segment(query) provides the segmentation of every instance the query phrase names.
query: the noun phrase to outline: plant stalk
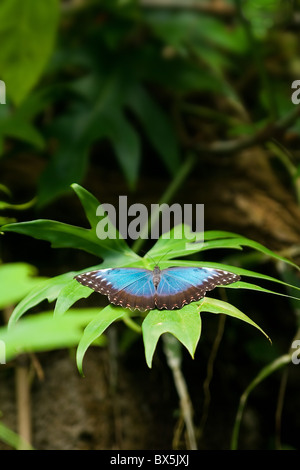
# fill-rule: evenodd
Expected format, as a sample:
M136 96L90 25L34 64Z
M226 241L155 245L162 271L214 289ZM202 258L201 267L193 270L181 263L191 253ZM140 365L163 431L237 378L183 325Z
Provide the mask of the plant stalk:
M159 202L158 206L165 203L169 203L177 192L192 170L196 162L196 157L192 152L183 164L175 177L171 183L163 194ZM149 233L151 226L156 224L159 217L160 209L159 208L151 214L151 218L149 217L147 224L143 228L141 232L141 236L134 242L132 246L132 250L136 253L138 253L148 238Z

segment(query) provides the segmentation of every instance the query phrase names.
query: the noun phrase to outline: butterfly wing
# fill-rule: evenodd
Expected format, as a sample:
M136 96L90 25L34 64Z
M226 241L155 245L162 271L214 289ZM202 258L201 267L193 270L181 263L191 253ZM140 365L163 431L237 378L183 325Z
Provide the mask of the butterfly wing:
M137 309L143 311L154 309L179 309L192 302L199 300L205 296L206 292L211 290L218 286L230 284L239 280L239 276L230 272L211 268L183 267L172 267L167 269L160 271L160 281L155 289L153 281L153 271L140 268L110 268L83 273L74 277L77 281L99 293L106 295L111 303L133 310Z
M237 281L241 278L237 275L226 271L210 268L184 267L172 267L161 271L161 279L157 288L156 303L157 309L169 309L180 308L194 301L199 300L205 296L206 292L211 290L218 286L226 285Z
M87 272L76 276L75 279L82 284L89 287L95 291L100 293L106 295L111 303L134 310L137 309L141 311L151 310L155 308L155 288L152 279L152 271L140 268L108 268L95 271Z

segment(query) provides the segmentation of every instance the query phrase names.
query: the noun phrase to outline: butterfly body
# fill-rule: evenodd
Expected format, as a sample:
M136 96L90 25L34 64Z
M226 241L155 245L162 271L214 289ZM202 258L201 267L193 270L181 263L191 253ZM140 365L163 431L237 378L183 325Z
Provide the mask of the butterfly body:
M230 284L239 280L239 276L230 272L211 268L185 267L172 267L162 270L156 265L153 270L138 268L109 268L88 272L75 276L77 281L99 293L106 295L111 303L133 310L137 309L141 311L156 309L180 309L185 305L199 300L205 296L206 292L211 290L218 286Z

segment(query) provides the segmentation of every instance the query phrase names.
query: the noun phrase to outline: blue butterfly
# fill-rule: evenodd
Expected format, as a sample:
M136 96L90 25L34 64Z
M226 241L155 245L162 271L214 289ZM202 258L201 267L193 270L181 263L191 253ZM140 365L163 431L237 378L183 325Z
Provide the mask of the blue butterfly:
M172 267L161 270L157 264L153 270L138 268L110 268L87 272L75 276L75 279L83 285L89 287L95 291L100 293L106 295L111 303L133 310L145 311L155 309L180 309L184 306L192 302L197 301L204 297L207 291L213 290L216 286L221 286L237 282L241 277L230 272L212 268L184 267Z

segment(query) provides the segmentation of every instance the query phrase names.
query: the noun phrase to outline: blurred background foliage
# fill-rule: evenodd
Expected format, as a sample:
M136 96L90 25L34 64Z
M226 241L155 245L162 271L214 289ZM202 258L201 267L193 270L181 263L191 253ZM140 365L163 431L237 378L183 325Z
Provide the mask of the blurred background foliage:
M299 42L300 6L296 0L264 0L46 0L2 0L0 7L0 78L6 85L6 104L0 104L0 223L48 217L79 225L84 218L70 190L70 184L81 183L103 202L117 203L119 195L127 194L130 202L155 203L159 202L205 203L205 229L232 230L254 239L299 263L300 219L300 200L299 107L292 104L292 82L300 78ZM90 352L85 381L77 377L76 367L59 348L75 345L78 335L77 322L69 336L68 318L62 326L66 339L44 340L51 357L43 355L26 365L30 384L16 372L16 394L23 386L35 401L31 416L25 419L27 430L32 422L33 444L39 448L185 448L188 444L170 374L161 354L150 372L145 369L144 356L131 331L116 327L110 331L109 348ZM228 448L239 397L261 367L287 351L299 325L299 306L282 299L262 300L258 293L235 294L235 302L267 331L273 341L272 349L259 338L229 321L224 331L215 318L206 319L206 332L194 361L183 357L183 370L190 390L198 448L218 449ZM286 444L297 449L299 428L299 371L293 365L285 375L274 375L258 388L245 416L240 445L244 448L280 448ZM97 263L96 258L69 250L51 250L47 244L10 234L1 239L1 285L0 302L5 323L13 305L43 278ZM11 364L1 370L0 408L4 412L3 422L17 430L21 404L16 405L11 391L14 381ZM227 257L225 261L276 275L299 285L298 276L261 256L246 253ZM40 323L36 323L36 338L45 333L44 317L40 317ZM213 361L216 345L220 348L217 360ZM36 351L44 350L37 340ZM73 425L70 416L82 424ZM3 440L13 445L15 438ZM12 363L18 372L21 365ZM98 297L91 306L99 305Z

